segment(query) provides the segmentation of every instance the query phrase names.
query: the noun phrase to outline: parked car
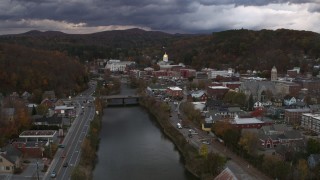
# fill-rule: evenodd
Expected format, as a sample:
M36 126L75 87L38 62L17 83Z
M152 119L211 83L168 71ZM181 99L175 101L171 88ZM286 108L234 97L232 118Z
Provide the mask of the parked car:
M177 127L178 129L182 129L182 127L180 123L177 123Z
M210 145L210 142L208 141L202 141L202 144Z
M52 171L50 175L51 178L55 178L56 176L57 175L55 171Z
M66 146L62 144L59 144L58 147L60 148L64 148Z

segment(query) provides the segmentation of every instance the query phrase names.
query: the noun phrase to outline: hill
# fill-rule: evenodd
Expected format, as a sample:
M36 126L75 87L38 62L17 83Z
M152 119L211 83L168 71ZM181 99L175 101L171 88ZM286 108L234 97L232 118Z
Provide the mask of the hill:
M132 60L137 62L143 67L148 66L155 60L160 60L165 50L169 55L169 59L177 62L181 62L199 69L206 67L220 69L231 67L241 72L248 70L269 70L275 65L280 73L295 66L301 67L302 72L311 71L312 65L316 64L320 56L320 35L316 33L307 31L299 31L283 29L275 30L265 30L255 31L242 29L225 31L214 33L210 35L169 34L156 31L146 31L138 29L128 29L130 30L108 31L91 34L66 34L59 32L45 32L33 31L17 35L8 35L0 36L0 42L12 43L31 47L64 52L71 56L79 57L80 60L92 60L96 58L118 58L122 60Z
M212 35L189 38L182 39L174 42L171 47L169 54L178 62L183 62L199 69L203 67L209 67L219 69L230 67L234 68L238 71L253 70L269 70L275 65L280 72L284 72L288 69L297 66L301 67L303 71L310 71L310 65L316 64L320 57L320 35L314 32L280 29L275 31L269 30L254 31L248 30L233 30L214 33Z
M59 97L65 96L71 92L78 92L84 89L88 80L84 67L78 60L67 56L61 52L40 50L17 45L1 44L0 45L0 92L5 93L17 92L22 94L25 90L38 96L35 100L37 103L40 100L42 93L47 90L54 90Z

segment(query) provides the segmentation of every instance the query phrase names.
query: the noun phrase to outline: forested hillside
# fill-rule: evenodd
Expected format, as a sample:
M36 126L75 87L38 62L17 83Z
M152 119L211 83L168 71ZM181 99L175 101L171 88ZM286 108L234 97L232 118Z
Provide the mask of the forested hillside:
M190 64L199 69L203 67L209 67L219 69L229 67L234 67L237 71L254 70L270 70L275 65L280 72L284 72L288 69L297 66L301 67L302 72L311 70L309 65L317 63L315 60L320 57L320 35L316 33L304 31L298 31L281 29L276 31L268 30L255 31L247 30L233 30L215 33L211 35L198 37L186 38L176 41L172 45L169 52L172 58L179 62Z
M71 92L78 92L85 88L88 78L83 65L77 60L57 51L47 51L34 49L16 45L0 44L0 92L5 93L17 92L21 94L25 91L32 93L41 97L42 93L47 90L54 90L59 97L67 95Z
M75 35L50 31L46 32L34 31L17 35L6 35L0 36L0 42L23 45L25 46L49 50L54 50L64 52L70 56L77 57L83 62L92 60L96 58L105 58L109 59L114 58L124 60L131 60L135 61L143 67L148 66L154 60L160 60L165 50L169 56L169 59L177 63L181 62L199 69L206 67L221 69L229 67L235 68L239 72L243 72L247 70L269 70L275 65L280 73L295 66L301 67L301 72L312 71L312 65L319 63L317 61L320 56L320 35L313 32L281 29L277 30L265 30L255 31L242 29L225 31L213 33L209 35L171 34L155 31L146 31L138 29L129 29L131 30L111 31L107 31L93 34Z

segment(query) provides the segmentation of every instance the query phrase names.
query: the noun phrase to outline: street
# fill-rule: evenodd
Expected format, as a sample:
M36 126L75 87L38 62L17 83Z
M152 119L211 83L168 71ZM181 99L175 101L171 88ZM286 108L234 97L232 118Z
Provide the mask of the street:
M215 141L212 136L201 130L193 128L190 124L190 128L185 128L180 129L177 127L177 123L180 123L180 119L178 115L180 113L181 116L180 107L180 103L185 102L186 100L186 93L184 93L184 97L182 101L177 104L173 102L169 102L171 109L171 115L170 120L171 124L179 130L191 145L198 149L199 149L202 144L202 140L210 140L210 145L208 145L208 149L212 152L217 153L226 157L229 159L226 164L226 165L238 178L248 180L255 180L257 179L261 180L263 179L267 180L271 179L252 166L250 166L248 162L227 149L224 145L219 142ZM192 133L192 137L188 137L189 131L191 127L196 133Z
M56 172L56 179L70 179L71 174L74 166L75 166L79 163L81 150L81 145L89 130L90 122L94 118L95 112L95 108L93 102L92 104L93 98L91 95L95 90L95 86L91 86L89 89L84 92L79 96L78 96L73 99L77 104L77 116L69 130L62 144L66 146L63 148L59 148L54 157L50 166L42 179L52 179L50 176L53 170ZM62 167L66 162L68 163L68 167ZM88 99L92 103L85 103Z

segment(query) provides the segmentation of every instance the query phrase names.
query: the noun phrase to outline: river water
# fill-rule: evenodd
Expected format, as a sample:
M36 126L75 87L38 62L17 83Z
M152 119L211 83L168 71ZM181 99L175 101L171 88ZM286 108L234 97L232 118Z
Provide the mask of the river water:
M102 121L102 129L100 135L101 138L98 152L98 161L94 170L93 175L93 180L195 180L195 177L185 170L182 158L172 142L166 137L157 123L144 109L138 106L131 107L112 107L104 109L104 113ZM125 87L122 87L121 94L132 95L134 91Z

